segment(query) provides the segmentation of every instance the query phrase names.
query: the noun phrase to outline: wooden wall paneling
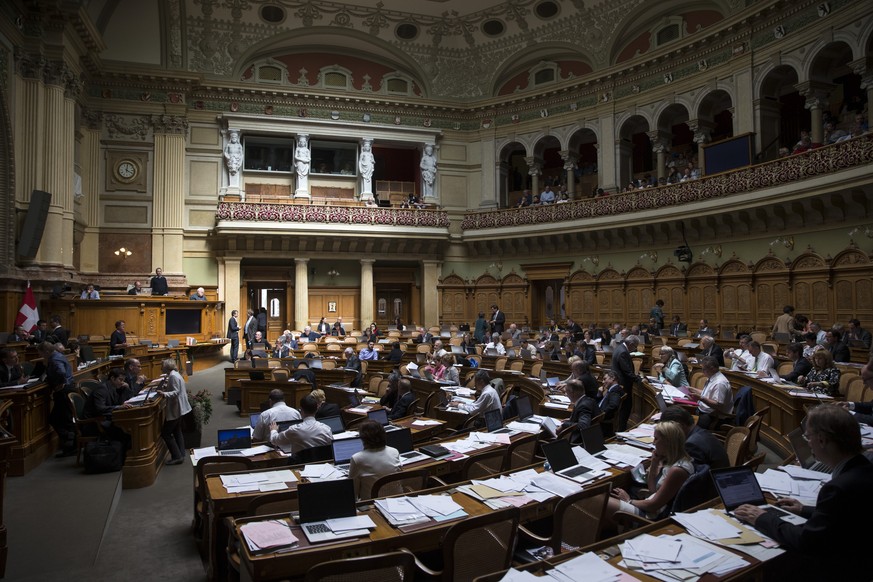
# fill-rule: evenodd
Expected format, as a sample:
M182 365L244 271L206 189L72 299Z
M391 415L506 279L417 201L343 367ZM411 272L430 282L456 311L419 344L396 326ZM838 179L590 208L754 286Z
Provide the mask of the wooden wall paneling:
M595 277L586 271L580 270L572 274L568 279L565 306L566 314L580 324L586 324L597 321L598 308Z
M360 329L360 288L338 288L334 287L328 288L314 287L309 289L309 308L310 320L317 322L323 314L331 325L338 317L342 317L344 327L348 333L353 329ZM336 312L329 311L329 303L336 303Z
M728 260L719 270L720 292L722 298L721 309L722 329L730 328L740 330L752 329L756 323L753 311L751 285L751 271L745 263L734 257Z
M703 263L696 263L689 268L687 275L687 306L686 310L688 319L689 330L697 328L698 322L702 319L706 319L711 327L718 327L721 323L718 308L717 273L710 265Z
M787 305L793 305L788 283L789 273L788 269L784 262L772 255L772 250L769 255L760 260L755 266L753 271L754 291L756 305L755 318L757 322L756 327L763 331L769 331L772 327L772 323L768 327L767 322L773 322L783 313L783 308Z
M626 276L626 286L625 299L627 310L625 319L620 320L631 326L648 322L650 309L654 304L654 274L640 266L631 269Z
M528 282L516 273L510 273L503 278L500 284L500 299L498 303L506 315L506 328L511 323L515 323L520 327L530 324L531 307L528 300L529 293Z
M656 293L655 300L662 299L666 303L663 309L665 318L665 326L669 326L673 316L679 315L683 322L687 322L688 316L686 309L686 293L685 289L686 281L685 276L681 270L672 264L666 264L658 269L655 274L655 285Z
M595 323L600 327L605 327L617 322L624 322L626 312L624 290L624 277L612 268L606 268L598 275L597 282L598 308L598 318Z
M796 314L802 314L814 321L831 321L833 310L829 300L831 294L830 289L830 278L829 267L824 258L811 251L802 254L790 264L791 300L787 303L794 306Z
M476 315L480 312L484 313L486 321L490 320L491 308L492 304L500 304L498 293L498 283L496 279L490 275L485 274L479 277L475 282L475 296L474 300Z
M849 248L837 254L831 263L833 271L833 301L835 307L831 321L839 323L846 323L848 319L858 318L865 329L873 328L873 277L873 263L868 256L852 244Z
M476 314L471 313L472 309L468 308L467 301L467 286L465 281L459 276L453 273L442 279L438 287L441 307L439 317L441 322L451 325L474 322L476 318Z

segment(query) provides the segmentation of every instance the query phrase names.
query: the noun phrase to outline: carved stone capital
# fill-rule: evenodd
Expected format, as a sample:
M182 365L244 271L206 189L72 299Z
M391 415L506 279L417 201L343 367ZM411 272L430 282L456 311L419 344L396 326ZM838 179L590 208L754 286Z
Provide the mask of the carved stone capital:
M101 128L103 120L103 112L86 108L82 108L81 113L81 118L82 126L88 129L94 130L98 130Z
M529 175L534 176L539 176L542 172L542 161L535 157L526 157L525 160L528 166L529 170Z
M563 169L566 171L575 170L577 167L573 152L569 150L560 150L559 154L563 162Z
M71 71L63 61L51 60L45 62L43 69L43 81L45 85L66 87L68 81L72 75Z
M15 47L14 56L16 73L23 78L27 79L38 80L43 78L43 70L46 64L46 60L41 54L26 52L19 47Z
M188 122L187 118L181 116L165 115L155 115L151 117L151 123L155 133L164 134L187 134L188 126Z

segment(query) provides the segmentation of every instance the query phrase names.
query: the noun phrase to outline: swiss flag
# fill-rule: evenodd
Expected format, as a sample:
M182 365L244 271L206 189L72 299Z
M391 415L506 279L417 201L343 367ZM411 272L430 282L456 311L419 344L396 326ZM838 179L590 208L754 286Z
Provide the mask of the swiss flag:
M39 317L36 303L32 289L28 280L25 296L16 319L16 326L23 326L26 331L30 333L36 328Z

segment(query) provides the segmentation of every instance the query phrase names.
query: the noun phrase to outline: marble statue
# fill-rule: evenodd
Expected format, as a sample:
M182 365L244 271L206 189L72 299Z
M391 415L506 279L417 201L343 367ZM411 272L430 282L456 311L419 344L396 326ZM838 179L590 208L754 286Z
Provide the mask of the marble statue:
M362 140L361 151L358 163L358 168L361 179L361 189L360 196L362 200L368 200L373 198L372 185L372 179L375 167L375 160L372 151L372 140L366 138Z
M437 172L437 164L436 159L433 153L434 149L433 144L427 144L421 157L420 166L422 177L422 193L424 198L431 198L435 196L434 189L435 180Z
M239 131L235 130L230 130L229 135L229 140L224 149L224 157L229 176L229 187L238 189L240 185L240 173L243 163L243 148L239 139Z
M295 191L295 197L310 197L309 191L308 178L310 170L311 156L311 152L308 146L308 135L304 134L299 134L297 138L297 146L295 152L295 165L297 173L297 187Z

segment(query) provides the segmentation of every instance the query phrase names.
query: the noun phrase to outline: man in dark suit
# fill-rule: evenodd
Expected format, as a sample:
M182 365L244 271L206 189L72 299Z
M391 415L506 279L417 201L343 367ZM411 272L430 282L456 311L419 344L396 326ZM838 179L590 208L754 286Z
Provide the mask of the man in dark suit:
M858 402L844 401L837 404L854 412L854 418L861 424L873 426L873 401L863 402ZM864 383L868 390L873 389L873 357L871 357L861 371L860 375Z
M715 331L708 325L708 321L705 319L700 320L700 326L698 330L693 337L701 340L704 336L715 336Z
M256 316L257 324L257 331L261 331L262 335L266 337L267 329L267 311L265 307L260 307L257 312Z
M69 331L62 327L60 316L54 315L50 319L50 325L51 329L48 335L48 339L54 343L60 343L66 348L69 338Z
M155 276L152 277L150 281L150 287L154 296L162 296L168 294L168 284L167 280L163 275L162 269L160 267L155 269Z
M431 334L422 327L419 329L419 333L414 339L414 343L421 343L430 344L434 336Z
M40 319L37 323L37 328L33 332L33 334L30 340L31 344L38 345L45 341L47 341L48 337L48 323L44 320Z
M614 418L618 414L623 390L617 380L616 373L610 369L603 372L602 381L602 387L598 390L602 395L598 403L599 412L605 413L602 425L605 437L610 437L614 435Z
M794 365L791 371L787 374L781 375L781 379L790 382L796 382L799 377L806 377L812 369L812 365L809 359L803 357L803 352L804 344L798 343L792 343L787 346L788 354Z
M704 357L713 357L717 360L720 367L725 367L724 353L722 348L716 344L712 335L706 335L701 338L700 345L701 352L700 355L701 359Z
M411 382L405 378L401 378L398 383L398 398L388 415L390 420L395 420L410 415L416 411L410 409L410 405L415 401L415 396L411 389Z
M593 388L579 380L571 380L565 383L565 393L574 405L570 418L562 423L562 428L575 427L569 439L572 444L582 443L581 430L590 427L592 418L600 413L596 398L598 389L597 383L593 382Z
M233 310L228 322L227 336L230 340L230 355L232 363L238 361L239 341L239 337L240 327L238 318L239 314L239 310Z
M125 361L124 368L124 381L128 388L128 393L123 396L123 402L139 393L146 384L148 380L145 375L141 373L142 367L140 361L135 358L130 358Z
M779 574L786 579L823 580L869 580L871 576L870 562L864 558L869 550L869 542L866 536L860 535L858 528L873 522L873 506L869 499L870 486L873 481L873 464L863 455L860 428L849 412L839 406L821 405L811 409L808 414L804 434L816 459L833 469L831 479L820 488L815 507L805 506L797 499L783 498L776 501L776 505L808 519L802 526L788 523L775 514L753 505L743 505L735 510L735 515L777 542L789 553L784 567L795 571L783 571Z
M830 330L826 332L825 347L832 354L834 362L851 362L851 354L847 345L841 341L841 333L836 330Z
M290 354L290 347L285 345L285 335L279 335L276 341L276 344L272 352L272 356L276 358L287 358Z
M499 308L496 304L491 306L492 310L492 317L490 321L492 334L493 333L503 334L505 323L505 315Z
M255 339L255 335L257 331L257 319L253 310L249 309L247 312L247 320L244 329L244 333L246 341L246 350L250 351Z
M346 336L346 331L343 325L342 321L342 317L338 317L336 322L335 322L331 332L332 335Z
M611 362L611 368L616 374L616 379L627 396L619 412L619 417L617 427L618 432L626 430L628 418L632 409L632 394L634 383L636 379L636 374L630 352L635 351L639 344L639 337L630 334L627 338L617 344L613 352Z
M867 349L871 348L871 341L873 341L873 337L870 332L862 328L858 319L851 319L849 322L849 329L846 335L846 342L852 345L851 342L857 342L861 345L853 346L854 347L863 347Z
M707 464L712 469L724 468L730 466L730 462L724 446L720 440L714 436L712 432L701 427L696 424L692 415L683 407L676 405L671 405L661 414L660 421L676 421L685 432L686 438L685 448L696 464Z
M19 358L17 350L10 348L3 348L0 352L0 385L5 386L16 385L22 382L23 370L19 363Z
M670 328L670 335L676 337L674 336L679 336L680 333L687 333L687 324L681 322L680 316L676 315L673 318L673 322Z

